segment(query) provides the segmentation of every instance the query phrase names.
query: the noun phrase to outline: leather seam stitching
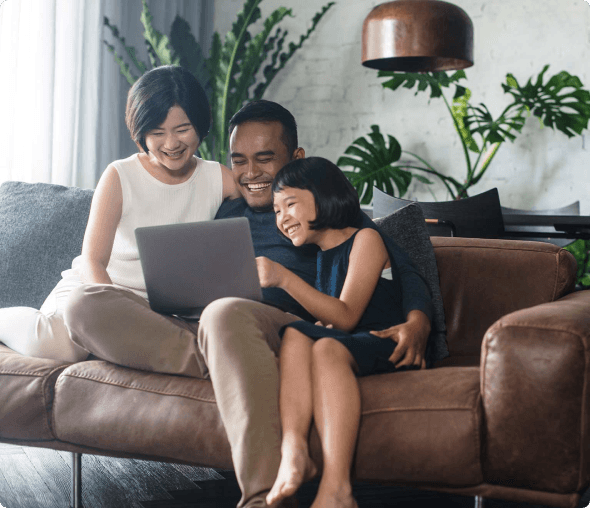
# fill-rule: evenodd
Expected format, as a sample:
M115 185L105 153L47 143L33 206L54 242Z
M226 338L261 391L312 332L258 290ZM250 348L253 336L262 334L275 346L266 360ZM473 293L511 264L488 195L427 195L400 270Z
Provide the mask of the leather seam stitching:
M509 251L536 252L542 254L552 255L555 253L542 249L528 248L516 247L504 246L500 247L477 245L438 245L432 247L435 249L469 249L492 250Z
M17 375L23 376L38 377L42 378L48 376L49 376L55 372L54 370L48 373L39 374L31 373L33 372L22 371L18 371L4 370L0 369L0 374ZM59 367L62 368L64 367Z
M590 349L585 347L583 337L584 339L585 335L575 332L571 331L568 327L564 327L545 325L541 326L537 324L533 324L525 322L521 322L517 323L506 324L500 323L498 327L499 329L516 328L528 328L537 330L565 332L579 339L581 343L584 350Z
M65 374L64 377L70 377L98 382L114 386L132 389L140 391L143 391L165 395L177 396L184 397L204 402L216 403L216 399L210 399L202 397L197 397L188 393L180 393L154 389L143 386L132 385L127 383L116 382L92 376L73 374Z
M451 410L472 411L474 407L470 406L460 406L440 407L418 406L419 407L399 408L384 408L364 411L360 414L367 415L376 414L390 412L397 412L426 411L447 411Z

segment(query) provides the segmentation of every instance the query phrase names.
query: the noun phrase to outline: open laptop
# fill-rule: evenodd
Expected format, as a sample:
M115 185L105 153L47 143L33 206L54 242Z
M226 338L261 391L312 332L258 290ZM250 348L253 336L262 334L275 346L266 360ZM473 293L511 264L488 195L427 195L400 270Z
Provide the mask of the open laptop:
M154 311L164 314L171 314L198 320L202 311L210 302L223 297L239 297L262 301L262 296L248 219L244 217L136 228L135 233L150 306Z

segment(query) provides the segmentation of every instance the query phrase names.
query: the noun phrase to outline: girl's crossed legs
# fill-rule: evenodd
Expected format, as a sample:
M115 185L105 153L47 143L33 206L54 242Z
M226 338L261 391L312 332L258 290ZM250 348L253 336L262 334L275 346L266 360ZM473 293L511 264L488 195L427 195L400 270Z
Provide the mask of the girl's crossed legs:
M316 474L317 470L309 455L308 438L313 415L322 445L324 466L317 496L311 508L352 507L358 506L353 498L350 476L360 417L360 392L355 373L357 369L356 362L346 347L336 340L328 337L314 341L293 328L287 328L283 336L280 353L280 413L283 431L282 457L277 479L267 498L267 503L271 504L282 498L293 495L302 483Z

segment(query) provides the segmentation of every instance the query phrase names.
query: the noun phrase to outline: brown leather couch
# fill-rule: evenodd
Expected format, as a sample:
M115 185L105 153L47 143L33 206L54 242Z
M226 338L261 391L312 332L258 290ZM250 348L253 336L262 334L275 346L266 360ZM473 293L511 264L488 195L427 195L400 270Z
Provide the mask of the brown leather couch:
M354 469L355 478L461 494L566 507L576 507L582 492L589 487L590 419L589 387L590 291L574 291L575 261L569 253L550 244L502 240L433 238L447 322L450 356L431 370L379 375L361 378L362 420ZM231 469L230 450L209 381L144 372L94 360L70 364L21 356L0 344L0 442L85 453L159 460ZM311 436L313 457L321 463L319 442L315 429Z

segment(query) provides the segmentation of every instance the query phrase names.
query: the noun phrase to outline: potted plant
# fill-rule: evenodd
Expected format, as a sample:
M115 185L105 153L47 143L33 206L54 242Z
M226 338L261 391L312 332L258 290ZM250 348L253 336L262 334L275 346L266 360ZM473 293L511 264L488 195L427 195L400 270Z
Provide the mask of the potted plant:
M198 79L207 92L212 110L212 123L209 136L203 140L199 149L200 155L206 159L227 163L228 138L227 127L230 118L247 102L260 99L276 75L310 36L322 18L335 2L328 2L313 18L310 28L300 36L297 43L292 42L284 49L287 32L279 26L284 17L293 16L292 10L281 6L275 10L264 20L261 31L255 34L250 33L252 25L261 18L260 5L263 0L246 0L232 27L223 40L216 31L213 36L212 46L209 56L205 57L191 31L190 24L180 16L176 17L167 36L156 30L146 0L142 0L141 21L145 30L143 34L148 51L149 63L140 60L134 47L128 46L117 28L105 16L104 23L126 55L126 60L112 43L105 43L130 85L149 69L162 65L181 65L191 71ZM259 77L261 67L263 76Z
M355 169L347 174L366 204L371 201L373 185L393 195L391 182L396 184L401 197L405 191L403 186L398 185L401 170L406 169L405 182L412 180L408 170L416 171L437 177L444 184L453 200L467 197L469 188L478 183L488 169L501 144L508 139L512 142L521 131L527 115L531 114L539 119L541 126L547 126L558 130L570 137L581 134L587 127L590 116L590 92L584 89L579 78L563 71L552 76L545 82L546 65L534 80L530 78L522 87L513 74L507 74L503 89L513 100L495 119L485 104L473 105L470 101L472 92L459 82L467 78L463 70L449 74L445 72L423 73L406 73L379 71L378 76L388 78L381 86L394 91L401 87L411 89L416 87L416 94L430 91L430 99L442 98L451 118L453 126L460 138L465 158L465 175L461 179L445 174L417 154L401 150L395 150L396 163L403 153L410 157L411 161L394 165L381 165L381 159L372 163L366 155L384 152L379 138L370 134L371 141L360 146L365 153L359 153L358 138L344 153L356 155L357 159L342 156L338 163ZM453 87L455 92L450 100L445 95L445 90ZM378 126L372 126L373 134L378 132Z

